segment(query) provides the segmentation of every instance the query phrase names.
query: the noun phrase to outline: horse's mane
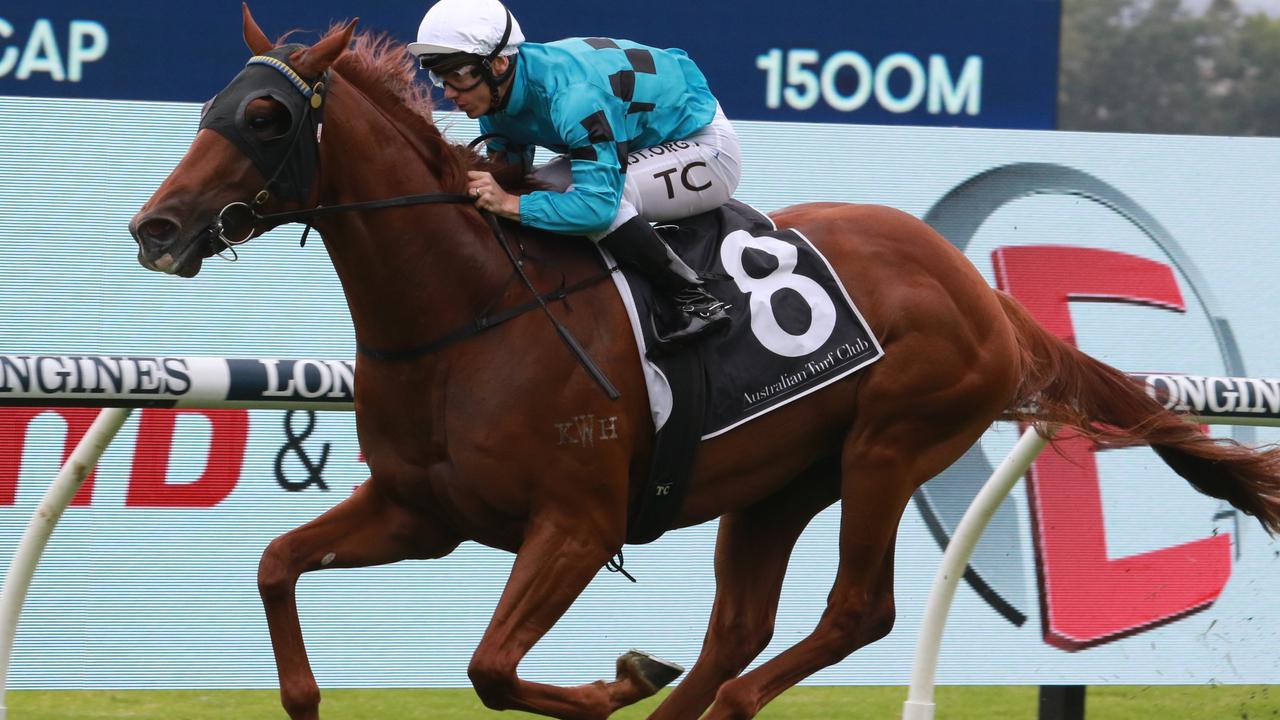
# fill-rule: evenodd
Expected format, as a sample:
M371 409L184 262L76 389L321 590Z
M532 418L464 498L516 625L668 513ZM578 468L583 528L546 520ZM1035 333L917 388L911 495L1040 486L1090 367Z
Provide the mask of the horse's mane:
M351 47L335 62L335 70L422 141L439 176L443 190L459 192L466 186L467 170L478 169L492 172L499 183L511 193L530 189L524 180L522 168L492 162L466 147L449 142L433 122L434 104L425 85L417 81L417 63L398 40L384 33L360 32L355 35ZM346 26L344 22L332 26L325 37L336 33Z

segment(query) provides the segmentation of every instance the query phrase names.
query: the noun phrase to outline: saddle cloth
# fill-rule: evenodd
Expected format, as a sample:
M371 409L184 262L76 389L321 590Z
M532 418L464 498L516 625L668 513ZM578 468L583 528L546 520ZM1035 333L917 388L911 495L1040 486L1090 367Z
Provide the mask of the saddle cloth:
M706 381L703 417L680 425L699 427L701 439L712 438L830 384L881 358L883 350L824 257L803 235L794 229L779 230L768 216L743 203L733 200L720 208L681 221L679 226L660 226L658 230L688 265L708 278L706 287L719 299L732 305L730 329L698 339ZM655 428L660 431L671 417L674 401L672 382L668 359L650 357L648 349L655 346L652 316L669 312L670 301L655 296L646 280L626 270L612 276L627 309L641 357ZM614 262L603 249L607 261Z

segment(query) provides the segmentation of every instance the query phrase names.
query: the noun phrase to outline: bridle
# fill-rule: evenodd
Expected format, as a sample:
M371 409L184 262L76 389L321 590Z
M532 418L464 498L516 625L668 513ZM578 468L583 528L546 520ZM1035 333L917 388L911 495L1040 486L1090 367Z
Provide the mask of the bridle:
M267 180L262 190L256 193L251 203L233 202L224 207L204 232L210 252L233 262L238 258L234 248L253 237L261 216L259 212L274 196L303 202L309 197L312 184L319 175L319 140L323 124L323 111L329 76L327 71L319 78L308 82L288 62L289 55L303 46L287 45L250 58L240 73L201 110L200 129L212 129L234 144L255 166ZM245 116L249 103L266 96L282 105L289 114L291 126L286 136L264 140L246 125ZM225 250L231 250L231 256L223 255Z
M200 127L213 127L242 149L268 180L250 203L238 201L227 204L202 234L208 237L212 253L231 261L238 259L235 248L251 239L258 227L300 222L306 225L301 241L304 245L314 218L346 212L428 204L475 204L474 196L452 193L425 193L266 214L258 212L273 198L273 187L279 186L284 175L292 175L281 196L305 202L319 173L319 145L322 135L324 102L328 88L329 70L314 82L308 82L286 62L290 46L284 46L264 55L255 55L232 83L206 106ZM225 121L216 118L206 126L206 116L228 90L241 83L246 72L257 65L275 69L302 98L301 117L296 120L288 144L274 168L263 168L261 148L242 137L229 134ZM538 293L493 213L480 211L514 268L515 273L535 298L520 306L482 316L469 325L426 344L405 350L385 351L357 343L358 351L375 359L394 362L416 359L464 340L533 309L541 308L572 353L612 400L621 396L593 359L549 309L548 304L609 277L616 268L545 295ZM233 99L238 115L232 122L238 122L247 100L262 96L245 93L245 99ZM316 158L308 177L300 177L297 169L308 167L306 157ZM297 110L298 100L270 95ZM311 126L315 129L303 140L303 129ZM489 137L483 136L472 143L471 148ZM231 251L230 259L221 253Z
M307 177L296 179L290 193L292 199L304 201L309 193L311 183L319 174L319 146L322 136L324 103L328 89L329 70L314 82L309 82L293 69L286 60L268 55L256 55L246 63L246 67L261 65L277 70L302 97L302 116L295 121L285 150L273 169L263 168L255 156L251 155L267 180L263 189L256 193L251 202L236 201L226 205L206 230L213 254L231 261L239 259L234 247L244 244L253 237L257 228L299 222L306 224L301 243L305 243L315 218L336 213L423 204L474 203L474 198L464 194L434 193L404 196L386 199L316 207L308 209L267 214L260 212L273 199L273 193L287 169L307 168L307 163L298 161L303 155L315 158ZM313 127L315 132L303 132ZM228 249L232 256L223 255ZM223 128L215 128L227 135Z

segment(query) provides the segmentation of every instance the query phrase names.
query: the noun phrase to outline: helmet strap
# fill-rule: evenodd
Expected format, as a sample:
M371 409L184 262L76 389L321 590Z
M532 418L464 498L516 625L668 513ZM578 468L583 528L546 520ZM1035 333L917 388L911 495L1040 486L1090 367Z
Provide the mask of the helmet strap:
M506 70L499 75L494 74L492 68L492 62L499 57L501 53L506 47L511 34L513 21L511 12L506 10L506 25L502 37L489 55L482 60L481 64L484 77L490 89L491 97L490 110L485 114L492 114L499 111L505 107L509 97L500 97L499 88L513 74L518 56L514 55L510 56L510 61Z
M486 60L490 62L497 58L506 47L509 41L513 23L512 15L509 10L506 10L506 23L503 34L498 43L487 57Z
M485 114L493 114L502 110L507 106L510 96L510 90L504 96L499 92L502 85L513 75L519 55L511 55L509 59L509 64L506 70L499 75L494 75L491 71L485 73L485 80L489 86L491 94L491 102L489 111Z

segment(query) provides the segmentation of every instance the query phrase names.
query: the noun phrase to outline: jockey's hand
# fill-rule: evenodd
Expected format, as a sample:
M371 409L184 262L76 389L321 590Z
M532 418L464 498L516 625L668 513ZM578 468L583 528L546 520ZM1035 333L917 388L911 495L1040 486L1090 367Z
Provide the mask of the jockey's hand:
M474 171L468 171L468 194L476 199L476 207L513 220L520 221L520 197L505 192L488 172Z

